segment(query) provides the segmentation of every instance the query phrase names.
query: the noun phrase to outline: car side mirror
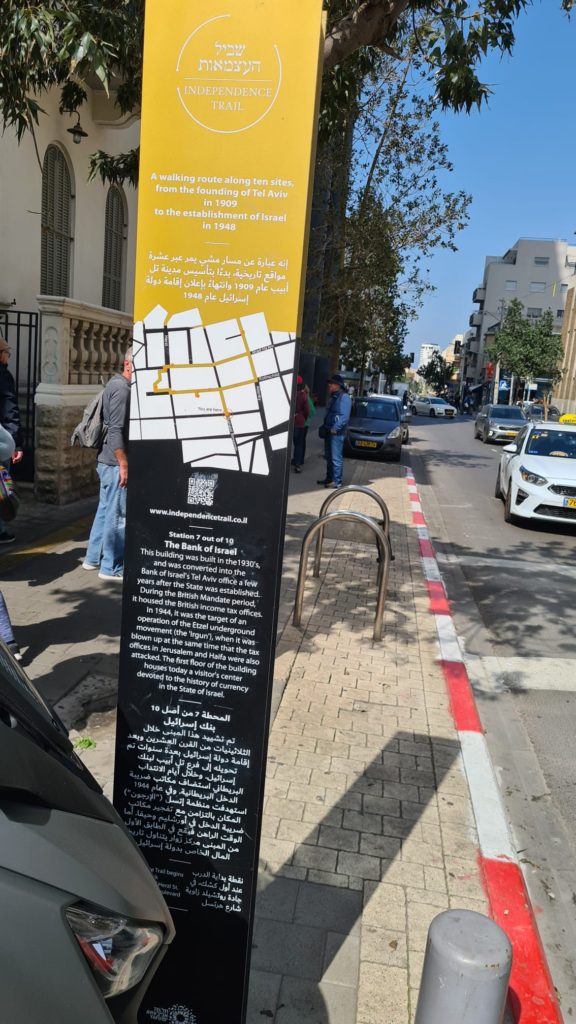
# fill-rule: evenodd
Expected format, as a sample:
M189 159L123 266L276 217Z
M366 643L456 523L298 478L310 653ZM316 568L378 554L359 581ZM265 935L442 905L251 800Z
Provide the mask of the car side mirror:
M503 447L503 451L510 454L513 454L518 452L518 448L516 444L514 442Z

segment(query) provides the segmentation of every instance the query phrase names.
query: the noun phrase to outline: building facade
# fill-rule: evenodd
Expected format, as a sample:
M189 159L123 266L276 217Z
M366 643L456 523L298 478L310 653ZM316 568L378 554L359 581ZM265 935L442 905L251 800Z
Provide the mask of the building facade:
M536 318L549 308L554 314L554 331L561 333L567 293L576 273L576 246L569 245L563 240L521 238L501 256L486 256L483 283L474 290L472 299L479 309L470 316L470 329L464 339L461 376L462 382L473 387L481 385L487 380L487 368L490 362L487 339L500 326L510 301L517 298L524 306L525 315L529 318Z
M79 112L83 134L72 134L78 118L58 112L58 90L39 97L43 113L33 138L27 133L19 144L8 128L0 139L0 242L3 262L0 278L0 332L8 337L12 350L11 368L17 379L20 405L25 422L26 459L30 477L33 460L35 489L39 499L61 504L94 491L94 453L69 447L69 437L86 404L104 381L121 366L122 354L131 339L136 225L136 193L134 188L104 185L100 180L88 181L90 155L99 149L115 155L138 147L139 120L120 117L112 95L88 88L88 99Z
M420 350L417 371L419 371L429 363L433 355L440 352L439 346L437 344L427 343L423 343Z

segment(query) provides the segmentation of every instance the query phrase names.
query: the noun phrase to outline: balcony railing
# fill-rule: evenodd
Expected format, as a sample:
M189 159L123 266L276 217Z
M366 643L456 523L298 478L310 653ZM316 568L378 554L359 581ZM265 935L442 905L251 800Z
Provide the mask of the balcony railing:
M130 344L132 336L132 318L125 313L61 297L38 296L38 304L41 314L41 382L45 384L62 385L86 385L102 383L121 368L124 354Z
M486 292L485 291L485 287L481 286L474 289L473 294L473 303L480 303L484 301Z

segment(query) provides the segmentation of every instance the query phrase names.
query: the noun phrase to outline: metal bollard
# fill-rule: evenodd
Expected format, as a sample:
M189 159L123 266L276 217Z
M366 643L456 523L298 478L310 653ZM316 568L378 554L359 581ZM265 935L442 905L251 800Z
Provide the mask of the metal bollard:
M495 922L481 914L465 910L449 910L438 915L429 927L421 986L414 1024L503 1024L509 979L512 963L512 947L507 935Z

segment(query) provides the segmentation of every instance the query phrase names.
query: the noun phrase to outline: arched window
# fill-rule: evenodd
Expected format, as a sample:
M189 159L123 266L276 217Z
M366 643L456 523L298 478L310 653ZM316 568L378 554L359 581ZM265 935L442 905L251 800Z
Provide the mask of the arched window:
M122 309L124 300L125 257L126 251L127 223L127 214L125 198L121 189L114 185L109 188L106 203L104 257L102 300L102 305L109 308Z
M70 292L70 279L73 232L73 204L72 181L66 158L60 148L54 145L49 145L44 158L42 177L42 229L41 252L41 294L68 296Z

